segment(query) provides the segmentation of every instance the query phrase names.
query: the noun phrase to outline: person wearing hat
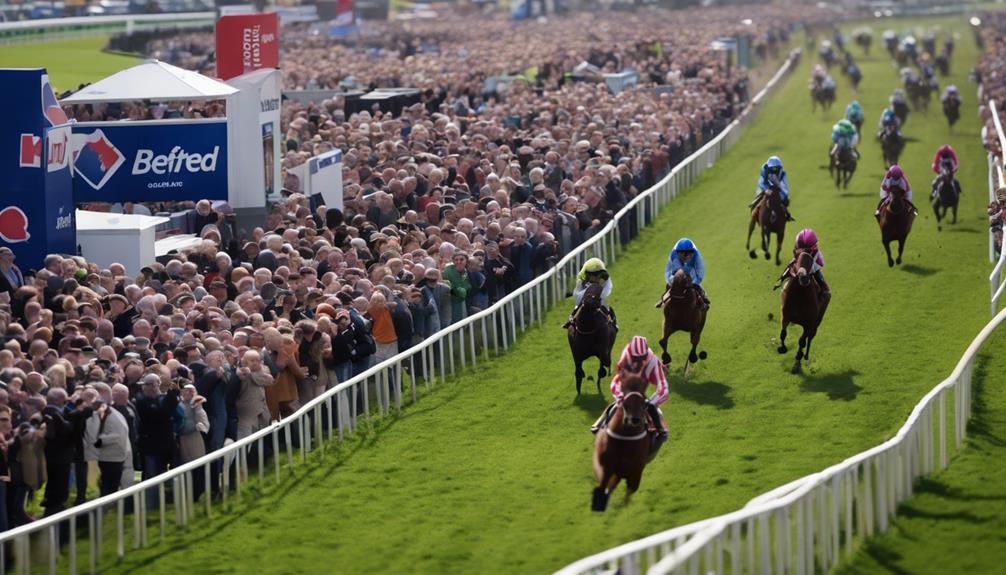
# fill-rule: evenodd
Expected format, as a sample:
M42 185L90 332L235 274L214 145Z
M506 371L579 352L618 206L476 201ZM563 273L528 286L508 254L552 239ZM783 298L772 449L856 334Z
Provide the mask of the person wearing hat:
M236 370L228 385L228 395L236 395L234 402L235 410L238 418L236 439L239 440L250 435L267 426L270 421L270 414L266 400L265 388L275 385L275 380L263 363L261 354L257 350L251 349L244 353L240 361L240 365Z
M202 434L208 432L210 427L209 419L203 407L206 399L198 394L194 385L188 384L181 389L180 409L181 415L178 425L179 459L182 464L198 459L206 454L206 447Z
M125 296L117 293L107 296L108 313L104 317L112 321L115 337L123 338L132 333L133 320L138 317L138 313Z
M134 400L137 413L139 417L139 427L138 431L140 451L143 455L142 471L144 480L154 477L166 471L172 456L172 448L174 444L174 415L179 402L179 392L177 384L171 383L166 393L161 391L161 378L154 373L149 373L140 378L141 392ZM148 490L145 496L149 508L154 508L157 503L157 490Z
M0 248L0 291L5 291L9 293L12 298L19 287L22 287L25 283L23 275L20 269L14 264L15 256L13 252L9 247L4 246Z
M598 258L590 258L583 265L577 276L577 283L573 293L575 300L575 306L569 317L562 327L566 329L572 324L582 304L582 300L588 289L593 283L603 286L600 296L601 307L607 314L617 333L618 327L615 312L607 303L613 287L609 274L603 261Z

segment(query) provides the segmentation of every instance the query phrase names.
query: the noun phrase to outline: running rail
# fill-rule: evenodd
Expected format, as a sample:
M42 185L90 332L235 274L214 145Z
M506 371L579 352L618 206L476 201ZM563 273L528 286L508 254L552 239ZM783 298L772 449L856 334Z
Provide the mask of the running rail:
M948 466L950 445L947 432L952 424L953 448L960 451L972 409L972 379L975 357L995 330L1006 320L1006 310L1001 311L978 333L949 376L925 395L893 438L817 473L806 476L756 498L738 511L676 528L582 559L558 571L557 575L600 574L618 572L624 575L649 575L709 573L807 573L826 572L854 553L857 541L887 530L899 504L912 495L915 480Z
M54 18L7 22L0 22L0 45L46 42L57 40L65 40L124 32L129 33L140 30L179 29L212 26L215 21L215 12L209 11L159 14L136 14L105 16Z
M377 411L382 415L401 408L404 383L409 383L413 404L417 398L417 386L420 382L427 388L471 365L505 353L521 332L537 323L544 326L544 316L550 307L565 301L566 290L584 262L594 256L610 263L616 260L631 224L639 230L653 222L660 210L684 190L739 140L741 132L756 116L765 98L798 62L802 51L796 49L737 119L672 170L661 181L629 202L606 226L558 262L556 266L488 308L442 330L418 344L329 389L286 418L218 450L138 484L40 520L0 533L0 575L6 574L3 555L8 547L13 549L16 573L29 573L33 555L45 557L47 573L56 573L62 556L70 573L76 573L82 562L78 547L87 547L87 570L97 572L103 545L115 544L116 555L121 561L127 550L170 541L168 522L183 530L192 522L219 516L238 500L255 495L245 485L253 476L263 483L268 477L278 485L282 480L284 467L289 474L313 452L324 459L328 446L371 419L370 388L374 386ZM79 528L75 537L69 537L64 555L57 536L62 523L66 529L74 523L88 526L84 535ZM204 495L197 505L195 491L219 482L221 499L214 509L214 498ZM114 516L114 536L103 536L112 520ZM126 511L127 499L132 509L131 516Z

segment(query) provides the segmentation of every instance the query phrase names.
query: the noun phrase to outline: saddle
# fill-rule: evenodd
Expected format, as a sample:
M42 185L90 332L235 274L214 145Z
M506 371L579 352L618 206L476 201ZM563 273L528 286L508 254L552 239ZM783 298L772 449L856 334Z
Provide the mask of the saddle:
M879 209L878 215L882 215L888 212L888 208L892 201L892 197L888 196L882 203ZM917 209L913 203L906 198L903 200L907 211L910 212L917 213Z

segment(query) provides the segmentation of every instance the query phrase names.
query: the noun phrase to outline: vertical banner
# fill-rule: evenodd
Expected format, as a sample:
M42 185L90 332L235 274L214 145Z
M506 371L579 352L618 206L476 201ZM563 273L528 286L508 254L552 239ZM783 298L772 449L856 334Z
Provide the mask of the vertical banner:
M228 101L228 138L231 145L231 171L229 202L234 209L264 208L268 198L278 197L280 181L280 167L282 134L280 125L281 75L278 70L266 69L232 78L227 83L240 91Z
M69 162L70 133L66 117L54 95L45 69L0 69L0 83L4 88L0 96L4 109L12 111L0 125L0 164L0 245L13 249L18 264L23 270L40 267L45 255L49 253L76 254L71 172Z
M277 68L279 63L278 28L278 16L274 13L223 16L216 22L216 43L217 77L226 80L264 68Z

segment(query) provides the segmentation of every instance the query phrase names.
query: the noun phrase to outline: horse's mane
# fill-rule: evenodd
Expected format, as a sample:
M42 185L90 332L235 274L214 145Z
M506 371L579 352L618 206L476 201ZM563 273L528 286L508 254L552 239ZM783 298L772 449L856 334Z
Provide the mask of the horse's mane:
M623 393L634 392L645 393L646 383L640 376L633 374L621 379L621 388Z

